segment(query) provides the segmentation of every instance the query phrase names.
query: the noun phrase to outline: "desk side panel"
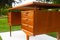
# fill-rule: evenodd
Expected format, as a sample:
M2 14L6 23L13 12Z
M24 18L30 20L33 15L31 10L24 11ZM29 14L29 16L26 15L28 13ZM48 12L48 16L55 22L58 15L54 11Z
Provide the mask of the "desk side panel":
M8 22L10 26L14 25L12 26L19 25L21 24L21 13L19 12L9 12L8 15Z

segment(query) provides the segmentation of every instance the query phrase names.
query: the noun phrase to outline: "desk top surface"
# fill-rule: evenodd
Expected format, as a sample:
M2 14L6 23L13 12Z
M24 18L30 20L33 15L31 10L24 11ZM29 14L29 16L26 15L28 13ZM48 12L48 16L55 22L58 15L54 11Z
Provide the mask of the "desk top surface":
M26 4L20 5L18 6L13 8L9 8L9 10L13 10L17 9L24 10L28 9L40 8L44 8L48 9L53 8L60 8L60 4L51 4L45 3L35 2L31 2ZM29 8L29 7L30 7L31 8Z

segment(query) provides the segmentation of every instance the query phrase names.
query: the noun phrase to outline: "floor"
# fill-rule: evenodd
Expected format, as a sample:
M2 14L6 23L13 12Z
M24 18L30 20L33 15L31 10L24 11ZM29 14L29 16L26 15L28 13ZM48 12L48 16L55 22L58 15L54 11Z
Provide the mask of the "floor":
M0 35L2 39L3 40L18 40L16 39L21 40L26 40L26 36L24 32L21 30L17 31L12 31L12 37L10 37L10 33L8 32L6 32L0 33ZM58 40L56 38L49 36L45 34L43 34L41 35L31 36L30 35L29 40Z

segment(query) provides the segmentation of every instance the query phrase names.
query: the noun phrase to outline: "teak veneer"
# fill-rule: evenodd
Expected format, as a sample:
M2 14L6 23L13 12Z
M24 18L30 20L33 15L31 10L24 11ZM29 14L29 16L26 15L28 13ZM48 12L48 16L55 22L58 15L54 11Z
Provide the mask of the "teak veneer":
M31 3L24 4L17 7L11 8L9 8L9 10L13 10L17 9L21 10L21 23L22 29L26 34L27 40L29 40L29 36L33 35L33 36L41 34L46 34L50 32L58 32L57 40L59 40L60 38L60 11L48 11L47 9L47 11L44 9L56 8L60 8L60 4L50 4L37 2L29 2ZM20 17L19 16L19 18L20 18Z

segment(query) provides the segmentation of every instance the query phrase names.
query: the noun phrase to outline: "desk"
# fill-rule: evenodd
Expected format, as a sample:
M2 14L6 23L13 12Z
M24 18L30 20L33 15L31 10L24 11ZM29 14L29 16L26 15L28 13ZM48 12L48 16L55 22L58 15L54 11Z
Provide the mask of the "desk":
M22 10L21 13L21 20L22 30L26 33L27 37L27 40L29 40L29 36L33 35L34 36L40 34L46 34L50 32L58 32L58 40L59 40L60 34L60 30L59 32L60 28L60 12L58 11L48 11L48 9L52 8L50 9L59 8L60 8L60 4L49 4L37 2L32 2L30 3L29 3L22 5L19 6L14 8L10 8L10 10L12 10L17 9ZM45 10L46 8L47 10Z

